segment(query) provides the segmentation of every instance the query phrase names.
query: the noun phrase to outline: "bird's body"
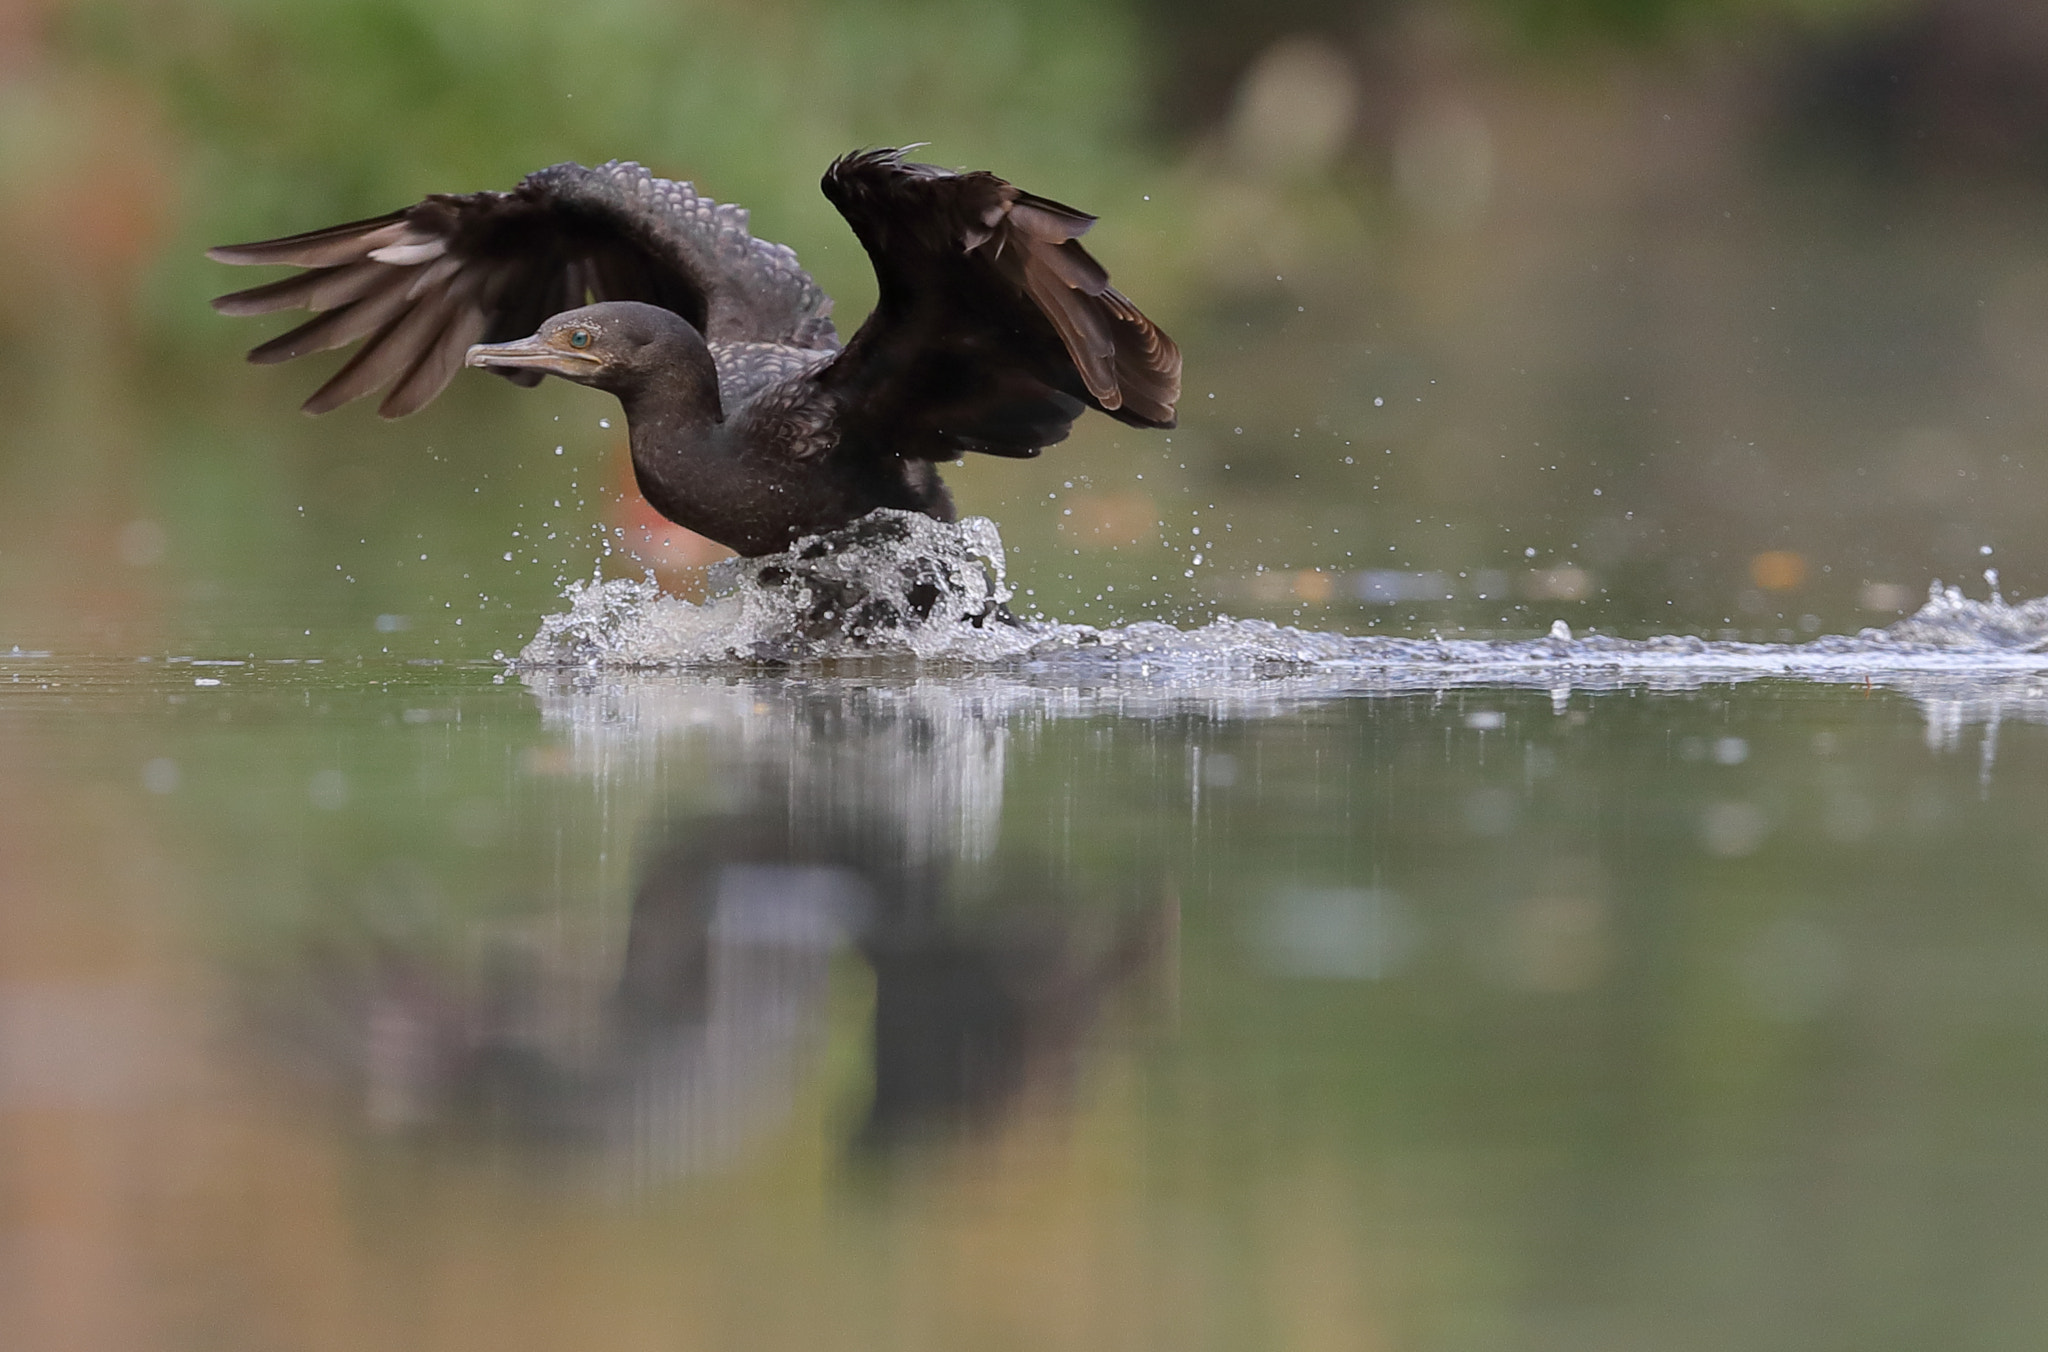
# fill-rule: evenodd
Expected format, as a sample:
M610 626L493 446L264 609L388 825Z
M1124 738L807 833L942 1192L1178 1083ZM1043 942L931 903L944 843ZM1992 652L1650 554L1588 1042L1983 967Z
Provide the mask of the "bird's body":
M822 183L873 259L880 287L875 311L843 348L829 317L831 302L785 247L752 238L745 213L627 163L555 166L530 175L514 192L432 197L407 210L289 238L210 251L219 262L296 264L309 270L214 302L230 315L302 307L318 312L312 321L250 352L262 364L364 340L362 347L305 405L315 414L389 384L380 412L401 417L433 399L466 360L528 385L549 373L614 392L627 414L637 484L662 515L748 555L767 553L885 506L953 517L936 465L971 451L1024 458L1061 439L1088 406L1139 427L1172 427L1181 361L1174 343L1124 298L1076 240L1094 219L983 173L954 174L878 150L836 160Z

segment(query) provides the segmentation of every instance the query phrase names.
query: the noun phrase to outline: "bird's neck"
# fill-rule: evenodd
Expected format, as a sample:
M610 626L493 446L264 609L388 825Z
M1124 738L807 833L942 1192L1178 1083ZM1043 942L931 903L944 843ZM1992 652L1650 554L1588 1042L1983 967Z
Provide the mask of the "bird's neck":
M714 377L700 382L667 381L654 388L620 393L619 398L629 424L630 438L636 460L644 453L682 452L709 442L722 424L723 418Z
M672 521L687 512L693 500L692 486L704 478L705 463L718 458L724 425L713 364L701 343L661 369L660 377L644 384L615 391L626 414L635 479L644 497Z
M665 462L684 460L708 448L723 420L715 362L701 336L678 317L661 336L643 361L637 362L612 389L626 413L635 464L643 473Z

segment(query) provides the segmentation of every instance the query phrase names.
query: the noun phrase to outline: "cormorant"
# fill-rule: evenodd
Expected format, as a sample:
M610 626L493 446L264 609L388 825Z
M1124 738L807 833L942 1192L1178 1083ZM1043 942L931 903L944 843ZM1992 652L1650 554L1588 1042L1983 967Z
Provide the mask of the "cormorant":
M308 271L214 300L215 309L234 316L305 307L317 317L249 352L251 362L271 363L365 339L359 351L303 405L316 415L388 384L379 413L400 418L432 401L463 364L488 368L526 387L549 373L614 393L625 409L638 488L662 515L748 556L763 555L886 506L953 520L953 506L935 465L970 452L1025 458L1062 439L1088 406L1135 427L1172 428L1182 366L1178 346L1119 292L1078 240L1096 218L981 172L957 172L908 161L898 149L845 154L828 168L820 185L867 250L880 283L876 308L843 348L829 317L831 302L786 247L751 237L746 212L628 162L556 165L527 176L513 191L431 196L408 209L286 238L209 250L223 264L294 264Z

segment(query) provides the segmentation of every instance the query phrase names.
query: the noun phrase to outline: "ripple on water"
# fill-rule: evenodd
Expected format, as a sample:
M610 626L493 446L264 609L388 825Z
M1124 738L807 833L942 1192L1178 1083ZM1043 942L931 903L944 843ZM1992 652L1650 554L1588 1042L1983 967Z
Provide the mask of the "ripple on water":
M2009 606L1997 592L1978 602L1936 582L1923 609L1890 627L1790 644L1725 642L1677 634L1638 639L1573 635L1561 622L1546 636L1518 641L1344 635L1225 617L1191 630L1153 621L1103 628L1013 616L1001 537L993 522L978 517L951 524L885 509L839 531L806 538L779 555L725 561L712 569L712 596L700 605L666 595L651 580L578 583L567 590L568 610L546 618L513 665L524 671L670 669L728 665L799 665L855 658L895 658L950 665L1036 670L1072 667L1158 677L1267 671L1343 673L1438 682L1447 677L1523 683L1655 680L1659 675L1790 676L1833 680L1900 671L1970 675L2048 671L2048 597Z

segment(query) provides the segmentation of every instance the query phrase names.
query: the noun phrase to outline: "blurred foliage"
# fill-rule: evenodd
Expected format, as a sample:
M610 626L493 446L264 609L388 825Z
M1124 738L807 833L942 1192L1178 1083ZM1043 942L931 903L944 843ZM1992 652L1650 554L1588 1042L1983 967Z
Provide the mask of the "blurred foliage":
M1642 43L1750 25L1780 17L1803 22L1837 23L1895 8L1899 0L1475 0L1475 8L1497 17L1527 42L1553 50L1597 38Z
M204 299L250 279L202 260L203 247L382 212L428 192L504 187L546 162L633 157L752 209L758 233L794 246L855 327L873 290L867 261L814 185L826 161L855 145L928 140L938 163L985 166L1103 216L1089 242L1126 290L1181 340L1189 365L1180 431L1142 438L1097 418L1035 465L975 463L947 472L963 507L1001 520L1029 603L1061 618L1199 620L1222 609L1336 628L1542 630L1549 621L1784 635L1886 619L1929 578L1973 574L1989 544L2015 590L2048 587L2048 492L2031 454L2048 416L2038 333L2044 54L2019 0L1479 0L1434 4L957 4L900 0L556 4L373 0L282 7L248 0L73 0L0 39L0 363L0 563L11 633L126 648L138 630L246 648L278 637L475 656L518 643L563 577L638 566L599 558L627 494L609 400L552 384L526 395L465 379L420 417L387 427L359 407L310 423L291 410L339 354L273 370L241 367L237 353L278 326L220 321ZM1361 605L1370 569L1445 580L1456 599ZM159 561L122 562L121 532L138 521L166 530ZM1799 585L1760 589L1751 560L1791 552Z
M967 6L875 0L849 4L613 1L568 6L536 0L353 0L305 7L209 0L204 3L88 4L71 13L67 36L79 51L160 91L194 159L190 228L207 240L275 232L283 221L323 221L370 214L433 192L510 186L533 168L566 159L636 158L665 173L691 177L753 210L761 233L794 243L834 292L871 290L864 263L814 186L825 162L853 146L931 140L940 160L998 163L1056 195L1097 196L1128 167L1112 148L1128 143L1140 89L1130 80L1132 24L1119 8L1099 5Z

